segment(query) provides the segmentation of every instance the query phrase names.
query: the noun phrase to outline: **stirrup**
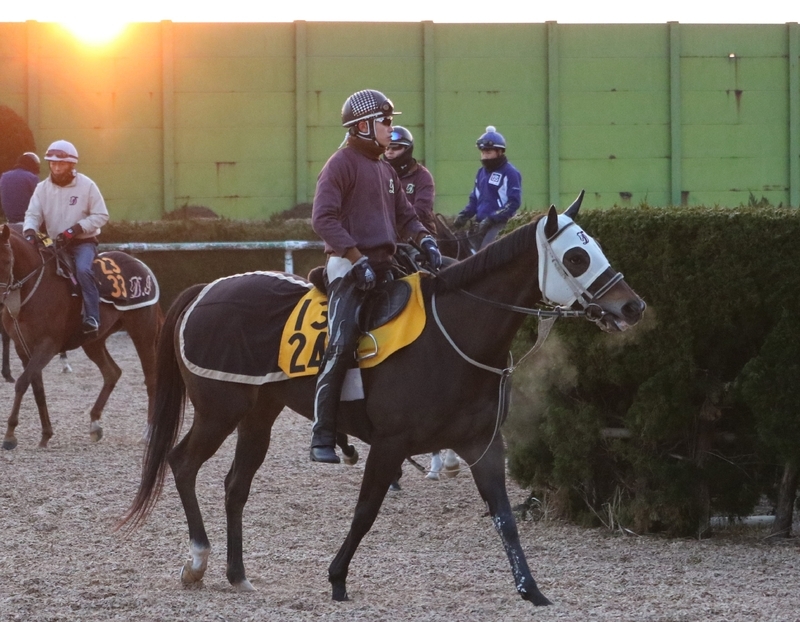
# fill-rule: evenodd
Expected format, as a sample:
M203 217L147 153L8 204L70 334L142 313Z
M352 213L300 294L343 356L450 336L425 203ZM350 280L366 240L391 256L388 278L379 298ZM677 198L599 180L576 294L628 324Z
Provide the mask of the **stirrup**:
M99 331L99 321L92 317L87 317L82 324L82 333L87 334L95 333Z

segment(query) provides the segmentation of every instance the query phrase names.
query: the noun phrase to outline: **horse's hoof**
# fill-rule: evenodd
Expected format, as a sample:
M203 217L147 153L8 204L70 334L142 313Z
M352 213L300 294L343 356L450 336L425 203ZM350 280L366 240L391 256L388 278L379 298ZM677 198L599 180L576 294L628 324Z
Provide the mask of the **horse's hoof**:
M103 430L102 425L98 422L93 422L90 426L90 439L92 442L96 442L100 441L103 437Z
M190 586L194 585L202 580L204 574L204 570L196 571L192 569L192 561L188 560L181 569L180 576L181 581L184 586Z
M451 450L447 450L444 457L442 473L449 478L455 478L460 472L461 468L460 461L455 452Z
M244 580L233 585L234 589L239 592L252 592L256 591L248 579L244 579Z
M14 383L15 381L14 377L9 374L10 375L5 375L4 373L3 378L9 383Z
M538 589L535 589L531 592L525 591L520 591L520 596L524 599L530 602L536 606L549 606L553 603L543 595Z
M17 446L17 439L15 438L8 439L9 438L3 440L2 447L5 450L12 450L16 448Z
M458 476L460 472L460 466L458 465L452 467L445 465L442 470L442 474L449 478L454 478Z
M335 583L332 587L332 600L339 602L343 602L349 600L345 585L343 583L340 585Z
M357 450L353 445L349 445L347 449L353 451L348 455L347 450L343 450L343 460L344 464L351 466L355 465L359 459L359 455Z

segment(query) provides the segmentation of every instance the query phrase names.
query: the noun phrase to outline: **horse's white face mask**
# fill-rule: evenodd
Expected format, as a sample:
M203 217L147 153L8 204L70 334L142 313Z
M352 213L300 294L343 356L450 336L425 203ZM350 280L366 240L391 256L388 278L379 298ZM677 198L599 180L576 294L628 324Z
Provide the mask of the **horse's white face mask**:
M599 276L610 267L610 263L597 243L576 224L571 217L577 214L583 194L564 214L558 215L553 205L550 209L548 215L540 220L537 226L537 243L539 254L538 274L540 287L545 302L554 306L570 307L577 301L585 308L594 300L603 295L614 284L622 279L622 275L618 273L600 291L590 294L589 289ZM572 274L566 266L565 258L568 253L573 254L583 252L588 256L588 268L579 274Z

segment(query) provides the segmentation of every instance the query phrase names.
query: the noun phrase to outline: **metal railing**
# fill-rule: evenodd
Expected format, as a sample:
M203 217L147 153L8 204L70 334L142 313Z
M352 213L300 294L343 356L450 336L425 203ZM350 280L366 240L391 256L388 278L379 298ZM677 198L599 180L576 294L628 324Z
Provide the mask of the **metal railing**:
M284 249L284 258L285 272L294 274L292 252L296 250L323 249L325 244L320 241L289 241L218 242L151 243L143 242L113 243L101 243L98 247L99 251L117 250L134 254L141 252L192 251L227 250L259 250Z

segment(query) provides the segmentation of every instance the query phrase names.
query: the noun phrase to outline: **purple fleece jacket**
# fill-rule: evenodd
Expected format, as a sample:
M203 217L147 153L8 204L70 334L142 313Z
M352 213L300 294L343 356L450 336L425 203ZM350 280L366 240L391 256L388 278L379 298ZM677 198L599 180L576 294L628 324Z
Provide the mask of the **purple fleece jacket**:
M327 253L343 256L348 248L355 247L377 268L387 268L396 249L395 240L406 240L426 231L401 189L400 182L394 169L368 146L360 144L361 139L351 137L346 146L334 153L324 166L318 177L312 212L312 227L325 243Z

